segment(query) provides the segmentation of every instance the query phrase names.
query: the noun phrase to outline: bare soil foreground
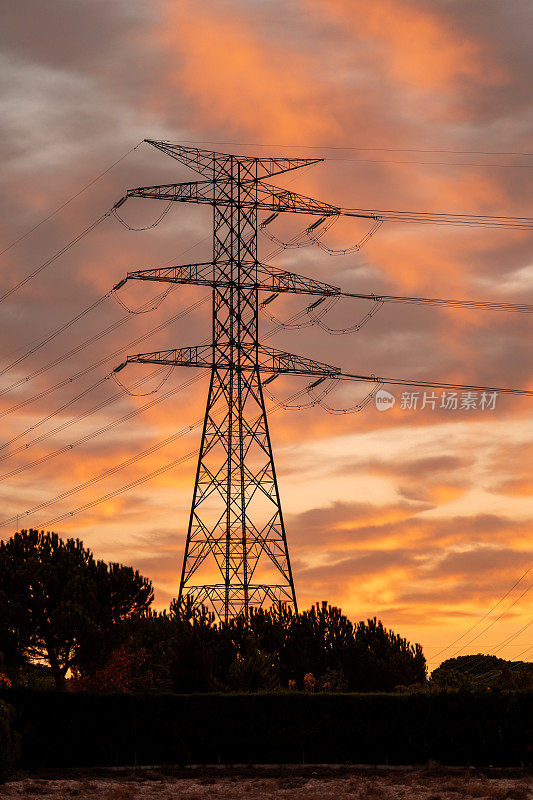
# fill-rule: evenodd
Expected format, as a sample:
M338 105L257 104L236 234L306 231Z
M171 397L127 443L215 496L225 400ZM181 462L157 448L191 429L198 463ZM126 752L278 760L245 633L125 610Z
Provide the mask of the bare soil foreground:
M352 800L459 800L473 798L483 800L533 800L533 775L519 771L482 771L434 767L384 770L375 769L311 767L304 769L272 769L212 770L204 768L197 770L168 770L146 769L119 772L100 770L39 773L31 776L19 775L0 787L0 798L24 797L51 800L65 800L75 797L93 800L214 800L338 800L345 798Z

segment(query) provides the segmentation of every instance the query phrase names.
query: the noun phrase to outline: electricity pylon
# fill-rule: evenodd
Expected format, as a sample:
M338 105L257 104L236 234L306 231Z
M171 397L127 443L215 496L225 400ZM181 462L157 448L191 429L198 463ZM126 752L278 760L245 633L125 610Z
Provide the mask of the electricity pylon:
M189 596L194 605L209 604L224 621L268 601L297 604L262 387L262 373L288 373L326 378L340 374L339 368L261 345L258 330L259 291L290 292L323 296L338 295L339 288L260 263L257 257L258 211L293 212L325 216L338 215L341 209L263 182L267 178L319 162L324 159L269 159L223 154L164 142L146 141L202 175L206 180L133 189L125 197L142 197L213 205L213 258L210 262L130 272L125 280L132 279L212 286L212 344L128 356L127 362L210 368L211 375L178 597Z

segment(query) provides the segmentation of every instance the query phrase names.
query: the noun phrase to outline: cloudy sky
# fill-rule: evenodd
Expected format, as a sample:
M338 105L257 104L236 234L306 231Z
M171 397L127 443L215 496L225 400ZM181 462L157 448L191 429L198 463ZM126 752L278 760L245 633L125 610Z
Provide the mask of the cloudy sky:
M325 163L280 178L278 184L340 206L533 217L530 94L532 5L521 0L376 0L202 0L20 0L3 9L0 112L2 128L1 251L123 157L116 166L2 256L0 294L4 294L95 221L130 187L195 179L193 173L145 143L144 138L164 139L229 152L269 156L324 156ZM129 354L201 342L209 333L209 304L204 290L181 286L162 299L157 285L126 286L119 296L128 309L156 308L132 315L107 294L128 270L208 260L211 246L209 209L176 203L158 226L134 233L109 216L76 245L1 302L0 472L4 538L22 526L47 527L82 538L101 557L133 564L154 580L160 608L175 595L189 510L207 375L178 367L155 394L163 375L148 367L129 368L119 374L130 395L108 375ZM443 409L402 407L399 387L395 408L382 413L372 404L357 414L332 414L319 407L274 412L271 429L297 591L302 606L327 598L357 619L372 616L424 645L431 666L450 654L484 651L513 658L532 646L533 570L512 588L533 562L531 535L533 435L530 398L499 396L494 409ZM533 387L530 315L387 304L357 333L334 337L318 327L277 332L269 343L359 373L494 386ZM313 246L279 252L269 262L358 292L533 303L532 238L527 231L386 223L361 251L336 258ZM156 200L130 201L119 210L129 227L149 227L164 210ZM345 328L366 316L369 303L344 300L323 318L330 328ZM347 248L366 234L366 225L347 219L323 237L330 248ZM366 394L367 385L338 388L326 398L331 408L349 408ZM277 319L286 319L306 306L305 300L279 298L267 307ZM285 240L302 231L309 219L292 216L271 226ZM277 397L288 397L303 384L279 378L271 387ZM266 262L277 246L262 236L259 256ZM461 640L440 653L496 605L496 609ZM41 346L43 339L80 314L79 320ZM264 316L261 329L266 335L274 324Z

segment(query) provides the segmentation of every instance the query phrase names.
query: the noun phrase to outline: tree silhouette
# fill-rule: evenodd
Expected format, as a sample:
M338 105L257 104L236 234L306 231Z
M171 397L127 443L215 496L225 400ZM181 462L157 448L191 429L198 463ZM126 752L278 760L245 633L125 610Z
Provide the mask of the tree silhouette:
M5 658L13 663L25 660L48 664L57 688L63 687L67 671L81 659L98 650L95 645L105 642L108 630L127 619L143 616L154 598L151 582L129 567L97 561L80 540L70 539L63 541L57 534L29 529L15 534L10 540L0 543L0 627Z
M174 610L175 629L166 629L172 637L168 650L174 653L171 674L175 691L206 691L216 689L250 690L278 687L304 689L313 677L315 691L372 690L389 691L400 685L411 685L425 682L426 664L420 645L412 645L399 635L385 629L382 623L374 619L355 625L336 607L324 602L298 614L281 604L268 609L252 609L249 618L239 616L226 623L217 624L206 611Z
M428 686L433 689L463 689L468 690L493 688L503 690L528 689L533 687L533 664L526 662L513 662L495 656L478 653L450 658L441 663L431 674Z

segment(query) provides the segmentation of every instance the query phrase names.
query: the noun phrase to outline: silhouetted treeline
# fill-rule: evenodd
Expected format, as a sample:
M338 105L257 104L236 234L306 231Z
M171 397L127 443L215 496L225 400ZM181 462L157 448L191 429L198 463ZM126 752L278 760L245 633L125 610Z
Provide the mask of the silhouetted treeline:
M282 605L252 611L249 618L239 617L226 624L218 622L205 608L197 609L172 603L169 612L152 612L153 592L151 582L129 567L97 561L80 540L62 540L55 534L30 530L15 534L9 541L0 543L0 650L3 662L0 670L13 685L45 686L51 675L56 687L82 691L175 691L180 692L247 691L287 689L313 691L390 691L399 686L412 686L426 681L426 663L421 647L384 628L377 619L352 623L339 609L324 602L298 614Z
M477 654L456 657L445 660L431 675L430 686L435 689L455 689L466 690L493 689L504 690L533 689L533 664L529 662L513 661L506 660L493 655Z
M399 684L410 685L425 681L425 660L420 645L413 646L374 619L353 625L339 609L324 602L298 614L283 606L252 611L248 620L238 616L227 624L219 623L205 610L180 609L174 602L169 613L146 615L143 619L126 622L120 629L121 642L120 657L125 665L128 651L134 663L133 671L141 681L148 676L153 684L180 692L243 691L286 689L313 691L394 690ZM87 688L100 688L102 677L109 679L109 661L98 678L100 668L92 658L80 663L80 674L88 676Z

